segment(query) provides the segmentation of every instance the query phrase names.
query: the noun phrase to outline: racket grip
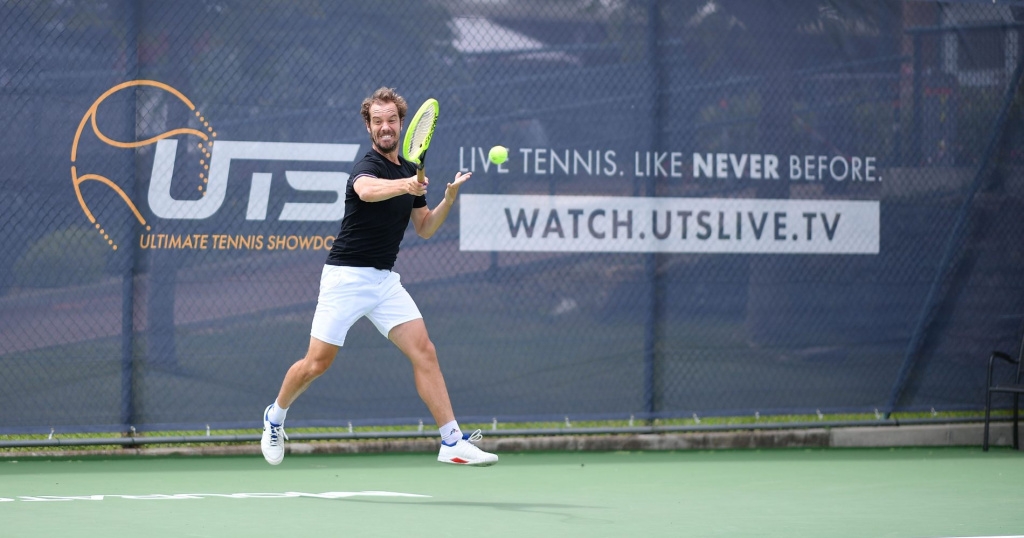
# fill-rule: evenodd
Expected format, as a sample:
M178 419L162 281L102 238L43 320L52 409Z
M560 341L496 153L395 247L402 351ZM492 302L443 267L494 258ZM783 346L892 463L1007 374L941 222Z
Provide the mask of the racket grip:
M417 167L417 181L421 184L425 182L424 172L425 164L425 160L427 152L425 149L419 157Z

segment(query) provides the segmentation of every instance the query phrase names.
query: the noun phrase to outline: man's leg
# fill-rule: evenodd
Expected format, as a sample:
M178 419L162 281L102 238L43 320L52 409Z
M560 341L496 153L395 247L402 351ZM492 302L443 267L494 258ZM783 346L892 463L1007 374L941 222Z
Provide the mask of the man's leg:
M286 374L277 398L277 403L281 408L286 409L308 388L313 381L325 372L332 364L340 348L311 336L309 346L306 356L292 365Z
M455 418L449 396L434 346L430 340L423 319L419 318L398 325L389 332L388 337L409 359L412 365L417 392L428 408L439 428L443 438L438 460L445 463L476 465L486 466L497 463L498 456L482 451L470 442L480 439L479 431L471 438L463 438ZM450 433L449 428L458 433L454 437L446 434Z
M388 337L408 358L412 365L417 392L427 407L439 428L455 419L449 396L434 346L430 340L423 319L416 319L396 326L390 332Z
M285 413L294 401L309 387L311 383L329 368L337 354L339 347L312 337L306 356L292 365L286 374L276 401L264 411L264 429L261 442L261 449L266 460L273 465L279 464L284 458L284 441L287 437L283 427Z

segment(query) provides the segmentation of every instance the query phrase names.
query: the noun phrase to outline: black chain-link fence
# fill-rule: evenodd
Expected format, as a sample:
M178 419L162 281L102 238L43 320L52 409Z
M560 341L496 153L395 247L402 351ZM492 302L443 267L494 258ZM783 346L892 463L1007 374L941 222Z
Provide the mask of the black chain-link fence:
M747 414L980 409L987 352L1017 338L1024 315L1024 192L1023 5L1005 2L652 0L438 1L6 1L0 3L0 186L0 433L252 426L277 392L286 368L306 350L321 268L344 209L338 202L351 165L369 146L358 103L378 86L396 86L413 108L429 96L441 101L440 119L428 162L433 207L458 169L474 171L448 221L431 241L407 234L396 268L425 315L459 419L463 422ZM366 321L354 326L334 366L297 402L290 425L414 423L428 417L403 356ZM510 161L499 166L485 160L488 147L510 147Z

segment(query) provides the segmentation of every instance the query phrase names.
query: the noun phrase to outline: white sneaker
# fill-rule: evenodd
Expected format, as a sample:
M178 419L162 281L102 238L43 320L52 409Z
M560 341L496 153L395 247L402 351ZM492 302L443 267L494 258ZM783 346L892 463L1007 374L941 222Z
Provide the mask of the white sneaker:
M494 454L486 452L475 446L473 443L482 440L482 435L481 430L477 429L472 435L463 434L463 439L458 440L455 445L449 446L442 443L438 457L438 461L445 463L478 466L487 466L492 465L498 462L498 456Z
M284 441L288 439L283 427L283 425L272 424L267 417L271 406L267 406L264 415L264 427L261 442L261 448L266 461L272 465L278 465L283 461L284 455Z

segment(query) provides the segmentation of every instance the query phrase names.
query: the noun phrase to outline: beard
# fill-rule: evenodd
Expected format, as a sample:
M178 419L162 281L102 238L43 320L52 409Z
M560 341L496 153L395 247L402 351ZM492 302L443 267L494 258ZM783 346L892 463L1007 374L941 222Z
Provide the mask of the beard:
M374 142L378 149L382 153L390 153L396 150L398 146L398 138L397 133L390 133L393 135L390 142L382 142L380 133L375 137Z

